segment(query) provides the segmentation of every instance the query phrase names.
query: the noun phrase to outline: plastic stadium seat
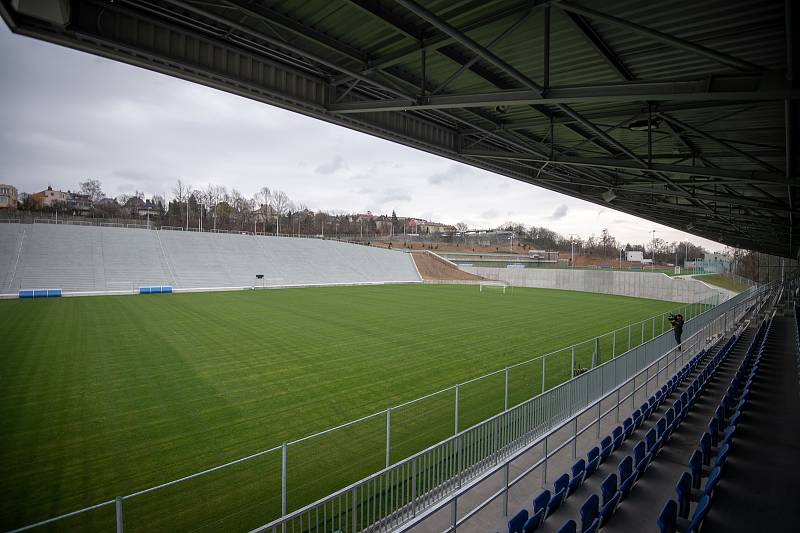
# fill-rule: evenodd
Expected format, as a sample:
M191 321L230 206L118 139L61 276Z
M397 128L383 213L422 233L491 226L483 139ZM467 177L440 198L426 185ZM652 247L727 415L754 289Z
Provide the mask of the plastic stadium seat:
M658 420L656 425L657 437L657 441L661 441L665 438L667 431L667 422L666 415Z
M568 474L562 474L555 482L554 487L555 491L554 495L550 499L545 517L552 515L556 511L563 501L565 497L569 482L569 478Z
M710 500L708 496L703 496L698 504L693 515L690 523L683 533L694 533L699 532L703 522L709 510L710 504Z
M720 449L716 456L714 464L714 468L719 468L721 469L724 465L726 461L729 454L730 448L730 444L725 444Z
M617 475L613 473L607 476L601 485L602 503L600 510L600 527L606 524L615 511L621 496L617 486Z
M677 517L676 511L678 506L674 500L667 501L657 519L657 523L660 533L676 533Z
M508 533L523 533L523 529L524 525L528 519L529 515L528 511L525 509L521 509L512 519L508 521Z
M665 415L668 428L672 428L675 421L675 412L674 407L670 407L666 412Z
M633 460L631 456L626 456L620 463L618 467L619 477L619 488L621 500L624 500L627 496L632 488L636 480L636 476L633 470Z
M709 422L707 428L707 432L710 436L711 440L711 446L715 448L718 444L719 432L718 420L716 418L712 418Z
M593 494L588 498L580 508L581 526L581 533L593 533L597 531L599 527L599 498L597 494Z
M702 454L699 450L695 450L692 454L689 460L690 473L692 478L692 488L696 489L700 489L701 484L702 472Z
M544 511L539 516L535 515L528 519L525 523L523 527L523 533L532 533L538 529L542 522L542 518Z
M624 420L623 424L624 432L624 439L628 439L632 434L634 430L634 425L633 421L631 417L629 417Z
M526 533L533 530L541 525L544 521L551 494L549 490L545 489L533 500L533 514L526 524L526 528L535 526L534 529L526 529Z
M613 450L617 450L622 443L624 439L623 428L619 425L612 430L613 445Z
M732 443L736 430L737 426L733 425L728 427L723 436L720 442L721 446L733 444Z
M645 441L640 441L634 448L634 458L635 465L637 472L637 477L642 475L645 470L646 470L649 459L649 456L646 451L645 445Z
M688 520L692 491L692 477L688 472L684 472L681 476L675 488L677 499L677 515Z
M713 498L713 494L718 484L720 479L721 471L720 467L714 467L711 472L704 488L704 495L710 497L708 498Z
M600 463L602 464L611 454L613 450L613 442L611 436L607 436L602 439L601 444L601 458Z
M600 453L599 448L595 446L588 451L587 458L586 472L585 477L589 477L594 473L598 466L600 462Z
M575 521L573 520L569 520L559 529L557 533L577 533L577 525Z
M571 469L572 474L572 478L569 482L566 498L568 497L578 489L583 482L586 471L585 467L586 465L584 459L580 459L575 462Z
M711 436L708 432L704 432L704 433L700 440L699 444L699 448L702 454L703 464L705 465L709 465L711 461Z
M634 424L634 428L638 428L641 424L643 420L643 418L640 410L636 409L633 413L632 417L633 419Z

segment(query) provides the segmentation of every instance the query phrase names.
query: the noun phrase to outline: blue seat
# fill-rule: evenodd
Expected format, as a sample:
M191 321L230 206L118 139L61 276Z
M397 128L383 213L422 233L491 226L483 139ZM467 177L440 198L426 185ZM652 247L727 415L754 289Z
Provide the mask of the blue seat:
M634 455L633 459L635 463L635 467L637 471L637 477L641 476L646 469L648 463L649 457L646 452L645 441L641 441L634 447Z
M702 472L702 454L699 450L695 450L690 457L689 462L690 472L692 479L692 488L696 489L700 489L701 484Z
M508 521L508 533L523 533L523 528L525 523L528 519L529 515L528 511L525 509L521 509L512 519Z
M573 520L568 520L558 531L557 533L577 533L577 523Z
M600 521L599 518L599 498L597 494L591 494L580 508L581 526L581 533L593 533L598 530Z
M636 409L633 413L632 417L633 419L635 429L636 428L638 428L641 424L643 420L642 414L640 410Z
M544 514L543 510L539 516L535 515L528 519L525 523L523 527L523 533L533 533L538 529L542 522L542 518Z
M716 418L712 418L709 422L707 426L707 432L710 436L711 442L711 446L715 448L718 444L719 432L718 420Z
M607 476L601 484L602 504L600 511L600 527L606 524L615 511L621 496L617 486L617 475L613 473Z
M532 527L538 528L544 521L551 495L550 490L544 489L533 501L533 514L531 517L526 523L525 528ZM536 529L526 529L525 533L529 533L529 531L533 531Z
M633 460L631 456L627 456L618 464L620 500L624 500L627 496L632 488L636 480L636 476L633 470Z
M704 495L701 499L693 515L690 523L686 529L684 529L684 533L695 533L699 532L703 522L710 508L710 500L708 496Z
M618 449L622 443L624 439L624 435L622 426L618 426L614 428L612 432L613 446L614 450Z
M725 421L726 421L724 405L719 405L715 411L714 417L717 419L717 424L718 428L723 428L726 426Z
M667 428L667 420L665 416L658 420L656 425L657 435L657 439L660 441L664 439L666 434Z
M675 421L675 411L674 407L670 407L666 412L665 414L666 420L668 427L672 428Z
M632 434L634 430L634 424L632 419L633 418L629 417L624 420L623 424L624 434L624 439L628 439Z
M673 500L667 501L657 519L657 523L660 533L676 533L677 529L677 503Z
M583 482L586 470L585 469L585 463L584 459L580 459L574 463L571 469L572 475L572 479L570 479L567 492L566 497L570 496L573 493L580 487Z
M594 447L590 449L587 455L587 459L586 472L585 477L589 477L594 473L598 466L600 462L600 452L599 447Z
M711 461L711 436L708 432L704 432L704 433L700 440L699 445L699 449L702 453L703 465L709 465Z
M723 446L727 444L731 445L736 431L737 426L733 425L728 427L725 432L720 442L720 445Z
M703 491L704 495L710 497L708 498L713 498L713 494L718 484L720 479L721 471L720 467L716 467L712 469Z
M726 461L729 454L730 448L730 444L726 444L722 446L717 454L714 464L715 469L716 467L721 469L724 465Z
M566 492L569 484L569 478L568 474L563 474L555 481L554 488L554 494L550 499L545 518L553 514L561 504L566 496Z
M675 487L677 499L677 515L683 518L688 519L690 508L692 484L692 477L688 472L684 472Z
M657 436L655 428L651 428L645 435L646 448L648 456L648 460L654 456L656 451L657 445Z
M607 436L602 439L601 444L601 452L600 454L601 458L600 462L601 464L609 457L613 450L613 442L611 436Z

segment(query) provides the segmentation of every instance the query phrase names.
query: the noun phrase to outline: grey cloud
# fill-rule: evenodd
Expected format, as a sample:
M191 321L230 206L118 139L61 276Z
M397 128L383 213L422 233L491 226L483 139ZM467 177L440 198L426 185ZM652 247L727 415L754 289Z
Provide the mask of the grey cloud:
M565 217L568 212L568 208L566 204L561 204L552 213L549 218L551 220L559 220Z
M471 169L461 164L457 164L453 163L444 171L435 173L429 176L428 183L433 185L437 185L451 181L471 173Z
M486 219L492 219L496 218L499 214L498 210L493 209L489 209L481 213L481 218Z
M321 164L316 167L315 172L325 175L333 174L338 170L348 168L346 163L340 155L336 155L332 160L325 162Z

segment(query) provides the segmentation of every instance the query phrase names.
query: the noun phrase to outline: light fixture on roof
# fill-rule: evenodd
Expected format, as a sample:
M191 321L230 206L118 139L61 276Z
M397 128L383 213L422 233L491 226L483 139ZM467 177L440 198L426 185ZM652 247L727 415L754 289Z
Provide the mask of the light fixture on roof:
M606 202L609 203L616 198L616 194L614 193L613 189L609 189L601 195L602 199Z
M661 118L655 118L649 119L645 119L635 120L628 124L628 129L635 131L646 131L650 125L654 129L658 129L661 122Z

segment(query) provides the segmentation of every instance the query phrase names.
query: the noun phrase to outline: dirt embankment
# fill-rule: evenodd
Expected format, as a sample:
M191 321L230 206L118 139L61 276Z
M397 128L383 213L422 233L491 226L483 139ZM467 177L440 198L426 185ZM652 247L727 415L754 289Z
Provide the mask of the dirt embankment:
M415 252L411 254L420 274L424 280L471 280L475 281L482 280L483 278L463 271L453 266L447 262L429 253L423 252Z

